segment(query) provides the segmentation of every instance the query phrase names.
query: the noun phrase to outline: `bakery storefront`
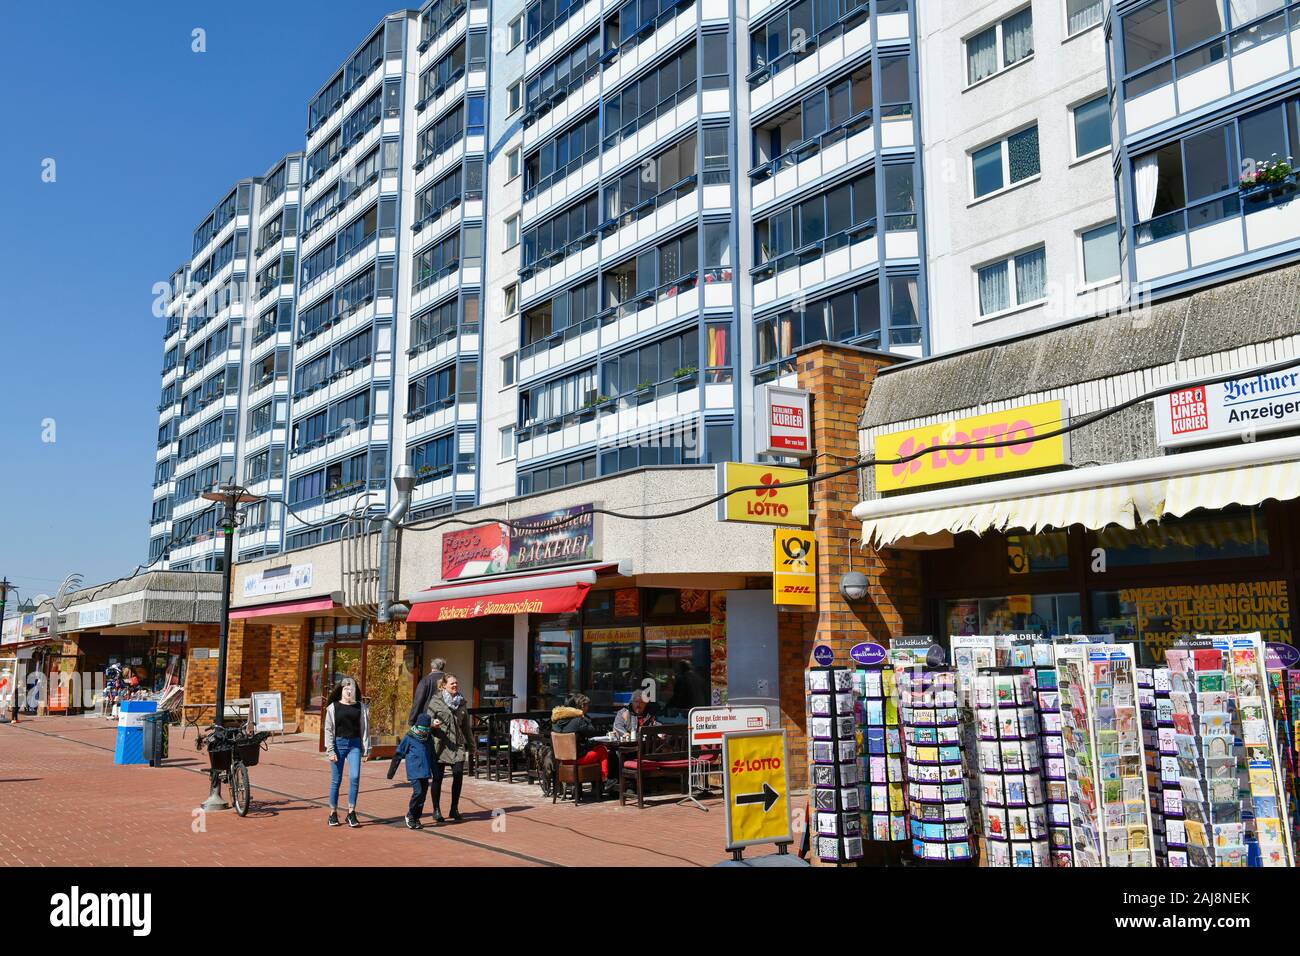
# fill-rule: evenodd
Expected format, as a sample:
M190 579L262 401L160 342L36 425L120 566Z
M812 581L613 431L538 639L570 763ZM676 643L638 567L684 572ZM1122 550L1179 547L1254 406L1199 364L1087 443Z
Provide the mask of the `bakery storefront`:
M1300 582L1295 545L1300 535L1300 368L1284 368L1287 356L1300 357L1294 309L1284 302L1258 326L1285 335L1247 342L1222 287L1151 307L1136 330L1133 315L1109 316L1017 340L881 371L860 420L861 453L890 463L868 469L854 517L862 522L864 542L876 548L920 551L926 630L935 635L1109 633L1135 642L1140 664L1159 662L1176 637L1259 632L1267 642L1296 643L1292 609ZM1197 351L1192 343L1239 341L1241 346L1227 351ZM1014 369L1035 369L1038 381L1010 375ZM1270 299L1254 288L1251 300L1266 309ZM1136 402L1145 393L1173 387L1168 394Z
M570 694L585 693L598 713L626 705L635 689L648 689L662 710L685 713L691 708L759 694L758 671L770 693L776 685L776 611L770 599L771 531L760 526L715 521L713 511L650 523L595 513L596 503L615 511L647 511L646 501L704 501L714 493L716 478L712 467L648 468L463 514L482 517L482 525L403 532L402 581L429 581L418 589L404 586L400 595L410 606L405 635L420 644L422 673L434 658L443 658L467 695L480 706L501 706L516 711L550 709ZM747 650L728 643L728 619L737 607L753 640ZM738 682L729 686L729 650ZM440 573L429 582L430 565Z

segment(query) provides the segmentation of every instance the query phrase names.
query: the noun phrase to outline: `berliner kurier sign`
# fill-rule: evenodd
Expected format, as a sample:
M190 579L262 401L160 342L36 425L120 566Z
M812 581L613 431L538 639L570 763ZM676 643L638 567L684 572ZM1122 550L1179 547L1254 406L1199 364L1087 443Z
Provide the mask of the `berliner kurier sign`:
M1190 385L1154 400L1159 444L1164 448L1236 438L1247 440L1255 433L1276 431L1300 427L1300 370L1266 375L1255 375L1211 385Z

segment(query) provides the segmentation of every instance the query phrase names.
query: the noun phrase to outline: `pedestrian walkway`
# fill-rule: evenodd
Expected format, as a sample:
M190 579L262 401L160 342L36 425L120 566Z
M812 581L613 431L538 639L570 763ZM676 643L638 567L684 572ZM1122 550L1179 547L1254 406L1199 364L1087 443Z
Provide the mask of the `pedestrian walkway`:
M411 832L401 822L410 793L403 769L392 781L386 779L388 760L364 763L357 811L363 826L357 830L326 828L329 764L313 737L277 738L250 773L253 803L249 815L241 820L231 811L203 815L195 812L207 794L206 755L195 750L195 732L171 728L170 757L161 768L113 765L114 725L99 718L38 717L0 728L0 865L321 865L326 863L424 866L436 861L476 866L708 866L725 858L722 805L717 798L705 800L708 814L666 795L644 810L619 806L617 799L575 806L543 799L537 786L466 779L461 808L465 821ZM449 809L449 794L444 794L443 813Z

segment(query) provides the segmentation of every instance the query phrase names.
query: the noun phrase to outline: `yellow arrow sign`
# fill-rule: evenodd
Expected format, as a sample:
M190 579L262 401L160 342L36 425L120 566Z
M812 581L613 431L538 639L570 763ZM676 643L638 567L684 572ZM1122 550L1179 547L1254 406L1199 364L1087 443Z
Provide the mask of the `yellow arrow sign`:
M724 798L727 834L726 850L733 850L756 844L794 842L789 799L788 761L785 730L732 731L723 735L723 762L727 770L724 780Z

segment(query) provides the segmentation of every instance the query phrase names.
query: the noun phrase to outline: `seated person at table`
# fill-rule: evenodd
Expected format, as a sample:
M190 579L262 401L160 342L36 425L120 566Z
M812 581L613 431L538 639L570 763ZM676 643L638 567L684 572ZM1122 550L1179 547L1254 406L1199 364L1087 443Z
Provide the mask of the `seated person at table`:
M632 695L628 707L622 709L617 713L613 725L613 735L619 739L625 739L629 737L632 730L655 722L654 715L650 712L649 699L643 690L635 690Z
M589 698L581 694L567 698L565 705L555 707L552 712L552 733L572 733L576 735L578 763L582 765L600 764L605 780L609 778L608 749L601 743L591 744L590 738L599 736L599 732L590 719L586 716L590 706Z

